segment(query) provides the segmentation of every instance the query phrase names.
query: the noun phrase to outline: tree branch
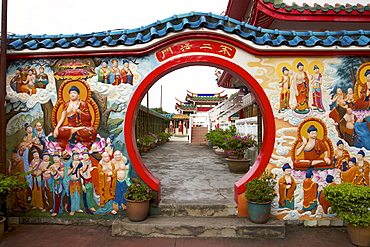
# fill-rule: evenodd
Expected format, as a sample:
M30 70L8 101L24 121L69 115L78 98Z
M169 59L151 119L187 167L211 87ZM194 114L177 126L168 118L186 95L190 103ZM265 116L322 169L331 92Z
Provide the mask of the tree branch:
M6 122L8 123L12 117L13 117L19 113L23 112L27 112L30 110L23 104L19 104L16 106L15 107L15 103L8 103L11 105L11 109L9 113L6 114Z

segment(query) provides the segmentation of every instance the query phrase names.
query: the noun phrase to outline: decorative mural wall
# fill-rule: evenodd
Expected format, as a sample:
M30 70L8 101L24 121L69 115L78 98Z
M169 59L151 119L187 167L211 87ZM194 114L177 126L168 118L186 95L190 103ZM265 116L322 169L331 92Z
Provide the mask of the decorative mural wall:
M30 187L16 194L11 203L11 213L16 215L77 217L115 215L125 210L126 202L123 195L132 181L132 179L139 179L128 159L123 138L122 124L125 120L125 110L131 94L137 84L151 66L144 66L147 58L107 57L105 58L16 60L11 63L7 72L6 100L7 122L7 156L9 164L8 171L10 175L16 172L32 172L26 178Z
M283 220L314 219L328 219L336 217L329 212L330 205L326 200L322 192L323 188L331 184L350 182L358 185L369 186L370 170L370 164L368 160L370 139L369 124L369 110L370 62L369 58L349 56L343 57L282 58L261 58L261 63L265 69L274 73L265 73L259 77L265 90L270 98L276 120L276 131L275 147L268 168L276 177L278 183L276 189L278 196L272 207L272 214Z
M322 189L330 184L349 182L369 187L370 167L368 160L370 153L370 58L353 56L327 57L312 56L308 57L256 56L225 42L213 42L196 39L176 43L172 46L162 47L157 52L138 57L95 57L20 59L12 60L7 71L7 156L10 174L16 171L34 171L27 178L29 188L16 194L11 206L12 213L16 215L55 217L111 217L125 212L124 192L134 179L141 179L128 156L122 127L125 121L131 121L133 116L126 116L126 110L133 94L142 81L154 70L167 61L196 53L200 56L206 54L231 61L245 69L262 87L269 100L262 104L271 104L274 113L276 130L274 148L267 169L276 175L278 183L276 189L278 196L272 207L272 214L283 220L320 219L334 218L327 209L331 206L323 196ZM156 199L152 205L152 210L158 207ZM194 62L184 59L184 65ZM238 200L239 207L246 202Z

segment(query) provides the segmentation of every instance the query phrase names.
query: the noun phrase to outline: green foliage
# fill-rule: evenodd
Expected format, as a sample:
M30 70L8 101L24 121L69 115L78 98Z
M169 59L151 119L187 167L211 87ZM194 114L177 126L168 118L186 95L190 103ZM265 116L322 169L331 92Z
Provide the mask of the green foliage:
M341 219L355 226L370 226L370 187L365 186L355 185L351 183L344 183L337 185L332 185L325 187L323 192L327 201L331 203L332 213L336 213Z
M257 142L254 136L250 134L249 134L245 136L234 135L234 136L227 137L225 140L224 149L228 151L228 155L229 154L235 155L238 159L242 159L244 156L245 151L249 148L256 146L257 146Z
M262 203L271 202L277 195L275 191L276 180L272 174L266 171L263 173L258 177L253 179L247 183L245 184L246 188L245 195L248 202Z
M152 110L158 113L163 114L171 114L165 111L160 107L155 107L157 108L149 108Z
M5 201L8 197L12 196L12 191L16 190L17 189L23 189L28 187L28 182L27 184L26 179L19 179L19 177L23 177L24 178L27 174L31 174L28 172L26 173L16 173L10 176L5 176L4 174L0 173L0 205L3 205ZM0 215L5 214L5 209L2 208L0 214Z
M206 134L206 139L214 144L214 145L219 147L220 148L225 149L225 142L226 138L236 135L236 126L230 126L228 129L224 130L220 128L216 129L217 130L212 130Z
M150 200L153 196L153 192L148 186L144 185L139 181L136 181L128 187L127 191L124 196L125 196L125 198L129 200L140 201Z
M206 135L206 139L211 142L215 145L231 154L236 156L240 159L242 159L246 150L257 145L257 141L256 141L255 137L250 134L243 136L237 135L237 131L236 126L230 126L227 130L222 130L221 128L208 132Z
M162 132L158 134L158 138L161 140L165 140L169 139L172 135L173 134Z
M18 178L19 176L24 177L29 173L16 173L13 175L9 176L5 176L5 175L0 173L0 195L4 196L6 197L13 189L20 188L26 188L28 187L28 183L25 181L20 181Z
M137 141L138 148L139 147L149 147L150 145L151 144L155 142L155 137L151 135L146 135L142 137L140 137Z
M336 75L341 79L335 84L336 88L345 88L352 87L355 85L356 79L354 75L356 75L357 70L361 65L362 64L358 57L354 56L344 56L340 58L342 59L342 60L341 64L337 66L337 70ZM334 91L334 95L336 91L337 90Z

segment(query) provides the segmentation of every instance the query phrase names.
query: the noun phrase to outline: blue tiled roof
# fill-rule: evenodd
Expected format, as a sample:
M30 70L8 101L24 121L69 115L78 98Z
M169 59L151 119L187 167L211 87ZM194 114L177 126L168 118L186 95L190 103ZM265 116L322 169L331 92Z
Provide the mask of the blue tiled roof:
M160 114L163 116L167 118L171 118L176 114L171 113L173 114Z
M279 45L294 46L302 45L307 47L320 46L365 46L370 45L370 30L366 31L362 30L354 31L334 31L314 32L310 31L302 32L265 29L247 24L225 16L217 15L210 13L191 12L186 14L176 15L149 25L134 29L116 30L86 34L77 34L66 35L62 34L56 35L8 35L8 49L13 50L35 50L41 48L52 49L58 47L64 48L75 47L87 47L114 46L123 45L128 46L142 43L146 43L154 39L162 37L171 32L176 32L187 29L205 28L222 30L227 33L235 34L258 45L281 46Z

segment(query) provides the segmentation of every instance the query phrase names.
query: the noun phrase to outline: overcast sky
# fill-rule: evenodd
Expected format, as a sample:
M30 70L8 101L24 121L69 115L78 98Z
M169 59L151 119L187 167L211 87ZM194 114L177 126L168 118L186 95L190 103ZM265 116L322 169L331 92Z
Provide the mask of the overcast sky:
M164 0L115 0L117 1L108 0L8 0L8 32L18 34L71 34L78 33L83 34L102 31L118 29L130 29L148 25L157 21L167 18L176 14L188 13L192 11L219 14L226 11L228 0L188 0L184 1ZM162 84L163 92L162 107L169 112L175 112L175 97L184 102L186 94L186 89L195 93L216 93L224 90L217 87L214 73L216 68L205 67L189 67L175 71L167 75L157 82L152 88L149 93L150 102L149 107L160 107L160 89ZM341 0L336 1L330 0L325 2L335 4L335 2L356 4L358 2L366 4L367 0ZM293 0L299 4L306 2L312 3L320 1L315 1ZM285 3L292 3L293 1L286 0ZM225 92L229 94L236 90ZM143 100L143 104L146 105L146 100Z
M115 0L117 1L108 0L8 0L8 31L19 34L57 34L88 33L116 29L129 28L127 29L148 25L158 20L162 20L176 14L188 13L192 11L201 12L211 12L215 14L220 14L227 9L228 0L189 0L183 1L175 0ZM326 0L322 1L290 0L285 0L283 2L290 3L295 2L299 4L306 2L313 5L315 2L335 4L336 3L347 3L354 4L358 3L367 4L369 0Z

